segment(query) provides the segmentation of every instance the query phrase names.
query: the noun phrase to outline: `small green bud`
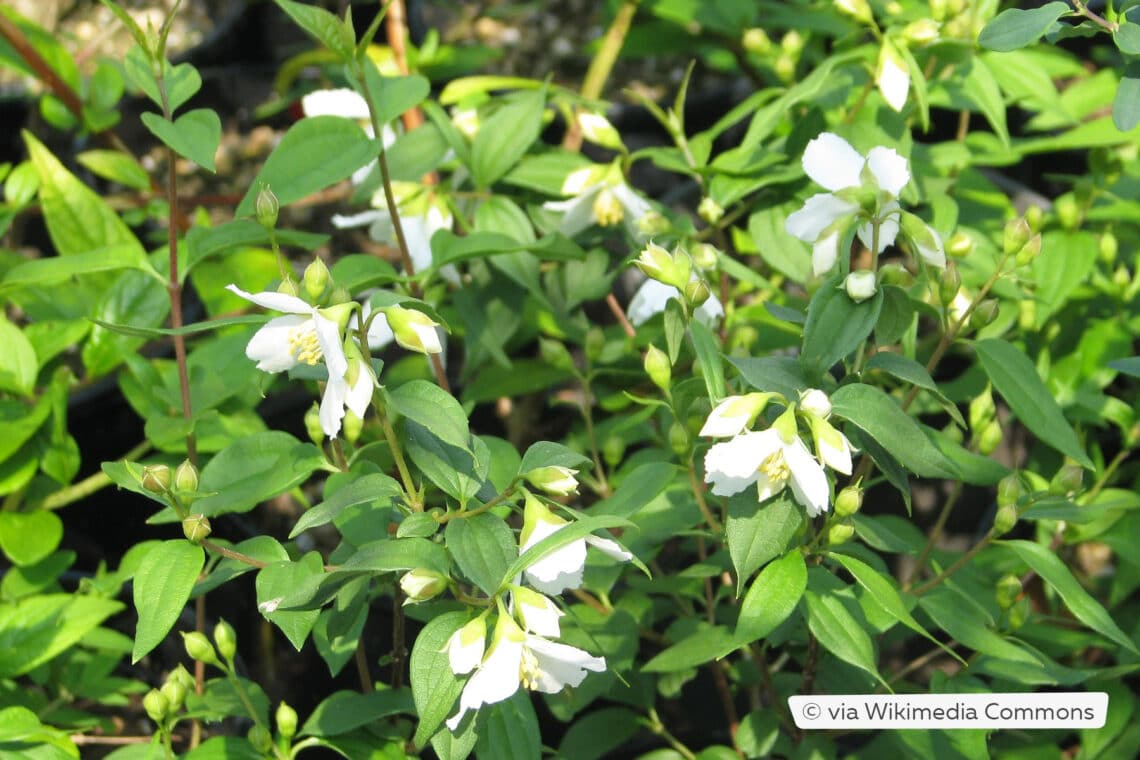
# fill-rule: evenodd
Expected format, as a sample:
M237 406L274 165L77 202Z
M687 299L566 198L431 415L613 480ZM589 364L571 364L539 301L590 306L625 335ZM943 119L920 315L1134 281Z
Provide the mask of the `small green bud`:
M329 299L330 306L331 305L349 304L353 300L351 292L347 289L341 286L334 287L334 289Z
M147 693L143 699L143 707L149 717L157 724L162 724L166 720L170 707L168 699L162 692L157 689L152 689Z
M602 115L597 113L584 111L576 115L578 124L585 139L594 144L613 150L620 150L623 146L623 142L616 128Z
M758 27L754 27L745 30L741 39L741 44L745 51L754 55L765 55L770 52L772 45L771 41L764 29Z
M604 332L599 326L593 326L588 331L584 340L584 347L587 358L592 362L596 362L600 358L605 346L606 341Z
M711 291L707 283L702 279L696 279L688 282L683 289L684 296L686 300L694 309L700 306L708 300L711 295Z
M1007 505L998 509L994 519L993 532L994 536L999 537L1009 532L1016 524L1019 517L1017 508L1011 505Z
M187 693L196 687L195 679L180 662L170 673L167 678L167 682L176 682L182 685Z
M670 229L670 221L655 209L652 209L636 220L635 225L638 234L644 238L649 238L654 236L663 234Z
M603 442L601 446L601 452L604 460L607 466L613 468L617 466L622 460L626 450L626 445L625 441L621 436L615 435L609 435Z
M220 619L216 625L214 631L214 641L217 647L217 651L228 664L233 661L236 654L236 634L232 626L223 619Z
M902 32L902 37L909 46L923 46L939 40L939 25L931 19L924 18L912 22L905 26Z
M984 391L971 400L968 407L968 420L970 429L976 434L995 417L996 411L990 387L987 385Z
M1017 218L1011 220L1005 225L1003 235L1003 253L1007 255L1014 255L1021 249L1033 234L1025 218Z
M324 439L324 434L319 415L319 406L315 401L306 412L303 419L305 429L311 441L319 447Z
M1081 212L1078 204L1073 194L1069 193L1058 198L1054 204L1054 210L1062 227L1069 231L1074 231L1080 226L1081 220Z
M805 39L799 32L793 29L789 31L781 38L780 45L783 50L788 54L792 56L796 56L802 51L805 46Z
M1076 493L1081 489L1084 471L1082 467L1072 462L1066 462L1056 473L1050 483L1049 492L1058 495L1068 495Z
M363 419L350 409L346 409L345 417L343 419L342 433L345 439L351 444L355 444L362 433L364 424Z
M678 249L671 253L662 247L649 242L633 263L649 277L663 283L682 289L690 280L692 263L687 254L682 250Z
M247 739L257 752L267 753L272 749L273 745L272 738L267 729L260 725L253 725L247 733Z
M939 283L939 291L938 291L940 302L945 306L950 304L958 294L961 286L961 276L956 266L950 264L943 273Z
M195 544L199 544L211 534L212 530L209 520L204 514L196 513L187 517L182 520L182 525L185 538Z
M786 83L794 81L796 73L796 61L792 55L785 53L781 53L777 58L774 65L774 69L777 76L780 81Z
M279 213L279 201L267 184L260 189L257 195L255 202L255 215L258 223L268 230L272 230L276 225Z
M987 326L993 322L998 315L1000 306L998 300L993 298L988 298L981 301L976 307L970 318L970 327L975 330L979 330Z
M874 296L877 291L877 278L875 272L868 270L859 270L849 273L844 281L844 289L851 300L856 303L860 303Z
M1020 599L1008 609L1008 614L1007 618L1010 630L1016 630L1023 626L1027 620L1029 615L1029 598L1023 595Z
M548 494L559 496L564 496L577 492L578 482L575 476L578 470L556 465L549 465L531 470L523 475L524 479L533 486Z
M671 425L668 432L668 438L670 449L676 456L683 456L688 452L690 437L685 425L675 420Z
M860 509L863 502L864 491L859 484L852 484L842 489L835 499L835 514L840 517L849 517L857 513Z
M724 216L724 208L711 197L707 196L700 201L698 208L698 215L706 222L714 225Z
M1037 317L1037 308L1036 301L1027 298L1018 301L1018 324L1022 329L1027 330L1031 329L1036 325Z
M950 237L946 244L946 252L949 257L960 259L968 257L974 251L976 244L973 238L968 234L959 230Z
M1015 257L1015 261L1018 266L1028 266L1035 260L1040 253L1042 244L1042 239L1040 234L1036 234L1028 240L1024 246L1019 250Z
M1031 230L1036 234L1040 232L1042 224L1044 220L1044 211L1040 206L1034 205L1030 205L1025 212L1024 217Z
M426 354L441 354L443 350L436 328L440 325L422 312L396 305L382 309L398 344L406 349Z
M186 652L193 659L213 666L222 667L214 648L207 637L201 632L182 633Z
M828 544L833 546L845 543L851 539L855 531L854 527L848 523L834 523L829 527L828 536Z
M1118 242L1116 237L1110 230L1101 236L1098 243L1100 261L1105 264L1112 265L1116 260L1118 249Z
M996 419L989 422L983 430L977 441L978 450L982 455L987 456L995 451L1002 441L1003 436L1001 427Z
M188 690L180 681L168 679L160 689L161 694L165 697L168 703L170 711L175 712L181 708Z
M1132 280L1132 276L1126 266L1120 265L1114 270L1112 278L1113 283L1120 290L1122 294L1126 291Z
M554 368L573 373L575 369L573 358L563 343L561 341L539 337L539 355L544 362Z
M170 467L164 464L143 466L140 482L143 488L153 493L165 493L169 490L172 479Z
M429 600L437 596L447 589L448 583L447 577L435 571L424 568L413 568L402 575L399 582L402 592L406 598L404 604L421 602Z
M277 288L278 293L284 294L296 297L300 297L300 290L296 282L291 279L286 279L279 284Z
M302 281L304 292L311 302L317 302L323 295L330 282L331 275L325 263L319 258L315 258L313 262L308 265L304 271Z
M1020 479L1017 474L1011 474L1002 479L999 483L997 489L997 503L999 507L1010 506L1016 506L1022 494L1022 489Z
M835 7L842 13L849 16L859 22L868 25L873 22L873 16L871 8L867 0L834 0Z
M666 353L650 343L647 349L644 361L644 368L653 383L662 390L667 392L671 384L671 364Z
M695 266L701 270L710 270L716 267L721 254L719 250L713 245L706 243L699 243L692 247L690 254L692 260Z
M297 729L298 717L296 711L282 700L277 709L275 715L275 720L278 732L281 736L287 740L291 739L295 734Z
M199 474L197 468L187 459L182 462L176 469L174 479L175 489L181 494L195 494L199 486Z
M947 17L948 11L948 0L929 0L929 3L931 15L935 21L941 22Z
M1007 610L1015 603L1022 593L1022 586L1019 578L1013 574L1007 574L998 581L995 587L995 597L1000 609Z

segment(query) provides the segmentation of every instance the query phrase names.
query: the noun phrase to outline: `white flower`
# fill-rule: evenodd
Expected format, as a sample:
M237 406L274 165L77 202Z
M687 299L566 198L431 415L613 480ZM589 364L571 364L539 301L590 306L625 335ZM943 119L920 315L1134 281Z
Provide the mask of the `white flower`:
M884 40L878 60L876 75L876 84L884 99L891 108L897 112L905 106L909 90L910 76L906 63L889 40Z
M563 193L574 197L564 201L550 201L543 204L543 208L564 214L558 228L565 236L572 237L593 224L609 227L623 222L632 236L638 239L641 235L638 222L652 210L648 202L625 183L620 172L614 167L603 168L592 166L573 171L565 180L562 189ZM604 174L599 169L605 169Z
M801 392L799 406L801 409L822 419L826 419L830 416L832 408L830 401L826 393L821 390L812 388Z
M622 549L615 541L591 535L582 538L574 540L546 554L526 568L524 572L526 579L533 587L546 594L558 594L567 589L578 588L581 584L586 558L587 543L619 561L628 561L633 555ZM526 552L530 547L567 526L568 522L556 516L538 499L527 493L524 511L524 523L520 536L519 555Z
M821 417L809 416L808 421L812 433L817 455L820 461L835 471L850 475L852 471L851 453L852 449L850 442L842 433Z
M676 288L648 278L633 296L627 308L627 315L633 325L640 326L655 315L664 311L669 299L681 299L681 292ZM716 295L711 295L694 312L694 317L704 324L711 326L725 313L723 307Z
M870 270L858 270L850 273L845 277L843 286L849 298L856 303L860 303L874 296L877 292L877 274Z
M481 615L463 626L452 634L445 646L449 659L451 670L458 675L469 673L477 667L483 658L485 647L486 629L485 616Z
M565 496L576 493L579 485L576 478L577 470L562 466L552 465L535 469L526 473L524 477L530 484L551 495Z
M458 712L446 721L448 728L454 732L468 711L508 699L518 690L520 684L528 689L552 694L557 693L567 686L576 687L585 679L587 671L600 672L605 670L605 660L571 646L550 641L525 632L506 614L500 613L490 648L477 671L468 680L461 694Z
M426 207L416 212L402 205L398 205L399 218L410 258L415 271L419 273L431 267L434 261L430 243L433 235L440 229L452 229L453 216L434 203L428 203ZM391 218L381 191L373 200L376 209L348 216L336 215L332 217L333 225L339 229L369 225L369 236L376 242L392 245L398 245ZM440 268L440 276L457 286L460 282L459 273L455 266L450 264Z
M733 437L739 435L751 424L766 405L771 394L761 393L752 393L741 396L731 396L724 399L711 411L699 434L703 437Z
M232 284L226 287L231 292L264 308L285 312L289 315L272 319L255 333L247 345L246 355L257 362L257 368L270 373L286 371L300 364L314 365L323 362L329 374L320 406L320 420L323 432L332 439L339 432L346 405L361 417L365 413L376 380L370 369L359 363L359 371L350 378L345 378L350 366L342 343L340 322L329 318L331 310L318 309L295 296L276 292L249 293Z
M789 216L785 225L790 234L813 245L813 271L818 275L825 273L833 267L838 256L838 247L848 220L861 216L864 222L858 229L858 237L867 247L872 247L874 220L879 222L878 245L874 253L878 254L894 242L899 230L897 197L910 178L906 160L894 150L881 146L873 148L866 157L858 153L847 141L835 134L824 132L806 146L802 162L805 172L813 181L832 192L813 195L806 200L803 207ZM855 198L865 193L864 182L870 180L876 193L874 219L869 219Z
M516 585L509 586L511 594L511 612L515 615L526 631L542 636L554 638L560 635L559 618L565 615L549 598L538 592Z
M726 442L714 444L705 457L706 481L713 484L712 492L716 495L731 496L756 483L759 501L763 502L790 485L796 499L805 506L809 515L814 517L826 511L828 506L829 486L824 470L796 435L787 443L774 427L763 431L744 433Z

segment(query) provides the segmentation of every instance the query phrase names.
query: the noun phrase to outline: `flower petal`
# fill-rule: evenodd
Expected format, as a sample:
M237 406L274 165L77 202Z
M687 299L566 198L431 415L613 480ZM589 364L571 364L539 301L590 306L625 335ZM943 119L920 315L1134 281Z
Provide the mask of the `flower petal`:
M807 449L798 437L792 444L785 446L783 453L791 474L790 485L797 500L804 505L809 515L814 517L827 511L829 498L829 485L823 468Z
M347 369L347 360L344 353L340 329L338 324L325 318L318 313L313 316L318 340L330 378L342 378Z
M805 173L815 182L830 191L861 185L860 174L864 165L864 158L845 140L834 133L824 132L807 144L802 161Z
M588 671L601 672L606 669L604 658L595 657L584 651L571 646L528 635L526 645L537 661L539 672L535 676L534 690L546 693L557 693L567 686L576 687L582 683Z
M858 206L829 193L821 193L809 197L800 209L788 216L785 222L785 228L788 233L806 242L815 243L837 220L858 210Z
M322 397L319 412L319 418L322 429L329 438L335 438L339 432L345 412L344 402L347 389L347 384L343 377L330 375Z
M388 214L384 211L375 209L349 215L334 214L331 218L332 225L338 229L361 227L375 224L379 220L388 220Z
M253 335L246 347L246 354L248 358L257 362L257 369L272 373L288 370L296 366L297 361L290 349L289 338L291 333L311 321L311 317L295 315L273 318Z
M621 561L627 561L633 558L632 553L621 548L621 546L611 539L607 539L592 535L585 536L585 542L590 546L595 548L612 558Z
M634 326L639 326L658 314L663 312L669 299L680 297L680 292L674 287L652 279L647 279L633 296L627 307L627 315Z
M594 224L593 205L594 198L601 189L601 185L596 183L581 194L566 201L551 201L543 204L543 208L553 211L565 213L559 224L558 230L567 236L572 237L583 230Z
M718 443L711 447L705 456L705 482L713 484L712 493L721 496L730 496L740 492L754 483L762 476L758 469L763 461L781 445L778 434L772 429L763 431L744 433L726 442Z
M372 372L361 365L356 383L349 388L344 401L345 405L359 417L363 418L373 395L373 390L378 384Z
M528 581L534 588L546 594L558 594L567 589L580 587L586 558L586 545L584 540L578 539L547 554L526 569L525 574Z
M725 314L723 306L718 298L714 295L710 295L708 299L697 308L695 312L695 316L699 321L707 326L713 326Z
M357 120L370 120L370 113L365 99L354 90L347 88L336 88L313 91L302 97L302 107L306 116L332 115Z
M266 291L252 294L242 290L233 284L229 284L226 289L233 293L262 307L285 313L310 315L315 311L314 307L298 297L282 293Z
M519 673L523 655L523 643L504 638L497 641L477 672L468 680L461 695L459 712L445 722L453 733L458 727L464 715L470 710L478 710L482 705L500 702L511 697L519 688Z
M836 230L819 239L813 246L812 258L813 272L817 277L830 271L835 266L839 252L840 231Z
M896 197L909 181L910 177L906 159L893 149L881 146L870 149L867 159L867 167L875 178L879 188Z

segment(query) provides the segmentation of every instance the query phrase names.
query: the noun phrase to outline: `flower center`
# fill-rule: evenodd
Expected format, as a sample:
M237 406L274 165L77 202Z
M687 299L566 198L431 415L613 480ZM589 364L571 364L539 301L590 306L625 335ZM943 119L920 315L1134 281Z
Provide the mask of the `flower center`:
M541 673L537 658L529 649L524 647L522 653L522 657L520 662L519 679L523 687L529 690L535 690L538 685L538 678Z
M290 330L288 334L289 351L301 364L316 365L322 360L322 354L315 326L311 319Z
M593 214L599 226L612 226L621 222L624 216L624 210L620 202L609 189L603 189L597 195L593 204Z
M785 458L782 449L778 449L763 460L758 469L768 480L774 490L780 490L790 477L790 471Z

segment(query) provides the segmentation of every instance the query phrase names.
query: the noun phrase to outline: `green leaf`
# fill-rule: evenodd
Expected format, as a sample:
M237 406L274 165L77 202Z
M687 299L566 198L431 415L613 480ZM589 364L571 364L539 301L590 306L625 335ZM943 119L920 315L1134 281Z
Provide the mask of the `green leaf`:
M1024 10L1013 8L1005 10L985 26L978 37L978 44L985 48L1001 52L1011 51L1028 45L1038 40L1053 27L1059 18L1069 14L1071 9L1067 3L1057 1L1029 10Z
M505 757L520 760L539 760L542 756L542 743L537 716L529 695L525 690L520 689L510 699L480 708L479 738L476 747L476 757L480 760L500 760Z
M878 321L875 328L875 341L882 346L888 346L899 342L909 329L914 319L915 312L912 302L904 289L891 285L884 285L880 288L883 292L883 304Z
M865 365L865 370L878 370L923 389L928 391L940 401L945 411L961 426L965 428L965 422L956 406L941 392L925 367L909 357L887 351L879 351Z
M527 252L542 260L563 261L582 260L586 254L577 244L559 233L547 234L537 241L520 240L499 232L477 231L461 236L445 229L436 232L431 239L434 261L437 265L452 264L474 259L512 253Z
M806 618L809 629L823 647L839 659L868 673L890 691L889 686L877 672L873 644L865 629L866 624L856 619L846 607L839 597L829 592L818 593L809 588L803 593L806 604Z
M331 572L338 573L365 573L376 574L401 571L421 567L435 571L446 576L449 572L449 561L447 552L442 545L423 538L409 537L407 538L387 539L365 543L352 555Z
M926 436L916 421L900 408L894 400L876 387L859 383L850 383L839 388L831 397L833 413L837 416L846 419L872 438L905 467L915 474L926 477L957 478L959 474L956 467Z
M79 750L67 732L42 724L35 713L23 706L15 705L0 710L0 755L23 760L56 760L60 758L80 758Z
M239 248L254 246L267 246L271 243L266 229L252 219L237 219L212 227L195 226L188 231L185 240L188 255L180 270L180 278L184 280L189 271L206 259ZM294 230L277 229L274 234L279 245L311 250L328 241L328 235L316 234ZM338 276L336 282L352 289L357 283L343 283ZM369 256L370 260L377 261L375 257Z
M464 519L453 519L447 525L445 533L447 547L462 573L490 596L495 593L506 570L517 556L517 547L513 533L501 517L489 513L485 513Z
M459 403L452 395L434 383L423 380L413 380L396 388L389 396L391 407L401 415L428 429L443 442L467 451L470 436L467 417Z
M545 91L530 91L517 94L510 103L501 107L482 124L472 146L471 169L476 185L480 188L487 188L510 170L526 152L541 132L545 95Z
M987 339L975 343L975 348L985 371L996 389L1010 406L1014 414L1035 436L1088 469L1093 469L1094 465L1083 450L1075 433L1066 420L1059 406L1037 374L1036 368L1023 352L1011 344L1001 339Z
M401 713L412 714L414 707L411 692L406 689L389 689L367 693L343 690L332 693L315 708L297 734L301 736L336 736L369 724L388 716Z
M805 377L799 361L793 357L772 356L768 357L729 357L729 361L737 368L743 378L753 389L765 392L779 392L787 399L798 399L799 392L809 387L809 382Z
M855 351L858 347L871 333L878 319L883 300L881 287L871 298L856 304L842 287L843 275L836 274L823 283L810 301L804 331L804 339L800 362L809 380L817 382L836 362Z
M871 547L882 552L895 553L917 554L925 544L925 537L911 521L896 515L883 515L869 516L862 514L856 514L853 519L858 536Z
M515 577L544 556L574 541L582 539L597 530L633 526L628 520L611 515L592 515L580 519L561 528L532 546L519 556L514 561L502 576L499 586L499 590L512 582Z
M195 67L188 62L173 66L165 59L163 63L164 81L167 94L167 104L171 112L175 112L200 90L202 83L201 76ZM164 102L147 56L141 48L130 48L124 59L124 72L128 80L160 108L164 108Z
M694 632L664 650L649 660L640 670L646 673L667 673L687 670L718 659L747 643L738 638L727 626L712 626L702 621Z
M116 150L89 150L78 154L75 159L80 164L99 176L133 189L143 191L149 190L151 185L150 175L130 154Z
M1010 139L1006 121L1006 109L999 86L984 59L977 57L972 60L961 86L963 95L976 105L1000 139L1003 146L1010 147Z
M405 420L406 453L418 469L436 486L464 506L477 494L486 478L487 470L486 457L481 460L474 455L480 453L487 454L486 446L476 439L470 439L474 442L469 450L444 442L427 428L411 420Z
M424 746L450 713L462 690L464 681L457 678L451 669L445 646L451 635L466 623L468 615L464 612L449 612L432 619L415 638L409 662L410 683L419 721L412 742L418 747Z
M163 541L148 552L135 572L133 584L133 601L139 617L132 654L132 663L136 663L164 639L178 618L186 604L204 564L204 552L201 547L183 539Z
M795 611L806 587L807 572L803 554L797 550L792 550L780 558L772 561L763 569L752 583L741 604L740 612L735 631L735 639L750 642L766 637Z
M29 512L0 511L0 549L16 566L25 566L32 565L49 556L58 547L63 535L63 521L54 513L43 509Z
M143 250L136 242L110 245L67 256L59 256L26 261L12 268L0 283L0 290L17 287L40 285L52 285L69 280L73 277L99 272L123 269L135 269L147 272L159 283L161 279L150 264Z
M109 288L104 291L95 306L92 320L113 323L127 323L142 327L161 325L169 313L170 305L169 295L164 287L157 287L153 274L141 271L129 270L120 275ZM96 324L81 351L81 358L89 375L96 376L106 374L120 365L128 355L134 354L143 343L140 339L119 334Z
M1115 370L1134 377L1140 377L1140 357L1130 357L1126 358L1118 359L1108 362L1108 367Z
M967 663L923 628L913 616L900 593L889 580L869 565L849 555L829 552L828 557L842 565L867 592L871 599L886 613L913 631L930 640L965 666Z
M539 441L529 447L523 456L517 472L521 476L535 469L550 466L560 466L575 469L592 466L591 459L561 444L547 441Z
M311 634L316 648L328 667L331 676L336 677L353 657L358 647L370 609L368 603L371 581L369 577L362 576L347 583L337 591L333 605L322 610Z
M639 716L628 708L620 707L608 707L588 713L575 720L565 733L559 746L559 756L579 760L599 760L611 752L620 748L640 730Z
M421 75L399 76L382 76L375 66L365 66L365 82L373 104L376 110L376 119L382 125L394 120L424 100L430 92L430 82Z
M0 313L0 344L3 348L0 352L0 390L6 390L28 397L34 396L36 378L38 373L39 365L35 351L29 340L21 330Z
M0 603L0 674L0 678L9 678L28 672L53 659L75 645L107 618L123 609L123 605L118 602L93 596L73 596L65 594L44 594L29 597L14 603Z
M355 52L355 36L349 27L336 16L322 8L304 4L290 0L275 0L278 6L282 8L296 24L317 41L338 55L344 63L352 62Z
M716 338L708 326L697 320L692 320L689 324L689 332L697 359L710 401L715 405L724 395L725 386L723 365L720 351Z
M1112 120L1117 129L1123 132L1131 132L1140 122L1140 63L1134 62L1127 66L1120 80L1113 103Z
M0 437L0 461L3 461L21 448L36 432L48 417L51 412L51 399L43 394L32 409L15 400L0 398L0 428L5 432Z
M1129 21L1127 18L1121 17L1118 23L1119 25L1113 33L1114 42L1119 50L1127 55L1133 56L1140 55L1140 24Z
M297 562L286 561L270 564L258 571L255 583L258 605L262 615L280 629L296 650L300 651L320 614L320 610L292 610L278 609L288 594L298 588L307 587L307 582L313 579L322 579L325 575L323 563L320 554L314 551L306 554Z
M355 121L328 115L303 118L290 128L267 159L235 212L237 217L252 216L257 195L263 186L269 186L277 196L280 204L285 206L346 178L377 156L378 146Z
M1070 611L1082 622L1092 630L1098 632L1134 654L1140 654L1140 650L1133 641L1116 623L1106 610L1076 580L1060 558L1050 550L1034 542L1023 540L1008 540L995 542L1011 549L1039 576L1059 594Z
M761 258L775 270L782 273L797 283L805 283L812 277L812 262L811 255L802 242L786 232L784 221L794 209L790 204L759 210L749 217L748 232L758 249Z
M190 111L171 122L157 114L149 112L142 113L140 118L149 131L177 154L192 161L210 172L215 172L214 157L221 139L221 123L217 113L210 109L197 109Z
M778 495L763 505L758 505L755 490L747 489L742 492L730 497L728 517L725 530L730 555L737 574L737 596L741 593L747 581L756 570L766 563L786 552L793 539L803 524L803 509L786 494Z
M334 520L345 510L351 507L375 501L385 500L401 495L403 490L399 483L389 476L382 473L370 473L354 480L348 485L338 490L330 497L306 511L299 519L289 535L290 540L308 529L326 524Z

